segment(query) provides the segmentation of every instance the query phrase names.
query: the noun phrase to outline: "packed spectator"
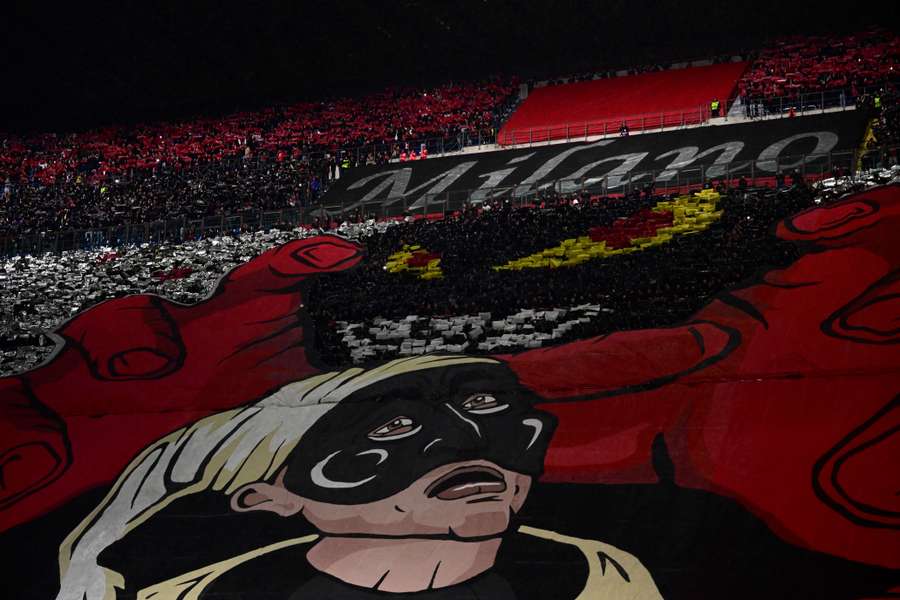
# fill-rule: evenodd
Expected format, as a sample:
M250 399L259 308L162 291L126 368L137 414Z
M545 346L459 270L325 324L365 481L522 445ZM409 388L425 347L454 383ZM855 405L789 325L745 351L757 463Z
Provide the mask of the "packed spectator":
M494 79L488 81L448 84L432 88L397 88L370 95L269 108L261 111L239 113L219 118L205 118L179 123L159 123L107 128L63 135L45 134L22 137L6 135L0 150L0 178L12 177L20 182L57 183L71 176L80 176L93 183L104 182L135 169L146 170L162 165L175 168L261 152L274 156L295 151L331 151L377 144L390 144L390 152L398 154L403 143L435 137L452 137L462 130L484 131L497 126L495 110L504 107L517 90L515 79Z
M633 220L662 198L638 193L624 198L554 197L537 206L515 208L500 202L488 210L472 210L435 223L421 221L377 231L365 238L369 261L357 270L317 280L310 291L309 304L315 323L319 356L334 365L358 363L432 351L479 353L513 352L621 330L673 325L688 318L715 295L766 269L783 267L797 259L797 248L772 236L774 222L818 203L836 200L851 189L900 179L900 168L868 172L860 179L827 179L809 187L801 180L786 188L735 188L724 193L719 204L723 217L701 233L677 237L647 250L592 260L570 267L497 271L491 267L585 233L597 225ZM401 245L414 242L441 256L442 278L424 279L412 273L389 273L381 262Z
M463 147L470 139L490 140L515 101L516 81L512 78L462 84L449 84L427 89L392 89L373 95L289 106L179 123L162 123L103 129L70 135L43 134L26 137L6 136L0 144L0 182L3 186L0 208L0 235L138 223L164 218L183 219L243 210L262 210L307 205L315 201L342 170L363 164L381 164L408 151L420 150L419 141L428 138L449 139L448 143Z
M147 223L162 220L182 222L220 214L239 215L277 209L308 206L316 201L336 175L333 159L328 155L319 158L235 159L204 163L182 168L159 168L97 185L78 178L52 186L7 187L0 205L0 234L28 234L37 232L71 229L105 228L130 223Z
M657 198L645 195L574 203L578 196L548 197L530 209L513 209L500 203L489 210L470 210L444 221L342 223L334 232L365 243L370 256L366 265L353 272L324 277L310 291L309 303L316 325L316 340L323 358L334 364L346 364L368 357L359 347L387 345L370 332L397 322L399 330L407 330L409 339L395 340L391 349L382 349L380 356L398 355L404 343L425 347L436 336L473 353L530 347L535 342L546 344L617 329L669 324L686 317L711 295L763 267L782 265L794 257L794 247L775 241L770 234L773 219L817 202L835 200L848 190L900 179L900 167L891 171L867 173L861 181L848 178L820 181L814 194L800 183L779 193L765 189L736 188L722 200L723 218L707 230L643 252L592 261L575 268L494 272L492 264L559 243L559 236L573 236L652 204ZM101 301L133 293L155 293L182 303L195 303L209 294L223 273L278 244L320 232L316 229L304 228L250 232L176 244L153 244L8 258L0 262L0 374L19 372L44 361L54 346L48 333L72 315ZM406 242L416 242L442 256L444 279L424 280L383 271L384 260ZM465 324L457 335L444 339L439 321L463 318ZM512 328L518 332L501 344L489 342ZM367 303L352 302L365 294ZM491 329L502 322L502 332Z
M871 30L844 36L800 36L783 39L761 50L738 84L738 93L749 116L761 116L794 108L799 111L802 95L828 93L825 104L829 106L847 106L867 90L898 80L900 73L900 36L885 30ZM806 98L809 102L821 107L822 101L815 98Z
M872 134L872 142L868 149L889 148L895 153L897 148L900 144L900 106L896 89L887 87L867 95L864 105L873 117Z
M177 124L166 123L128 128L113 128L66 136L40 135L25 139L8 137L0 150L0 180L4 184L0 215L0 235L149 222L158 219L194 219L209 215L305 206L315 202L342 170L364 164L381 164L408 152L424 157L416 141L433 136L463 146L472 131L478 139L490 139L514 101L515 81L506 79L468 84L449 84L426 90L394 89L365 97L291 106Z
M653 250L591 261L574 267L497 271L491 268L558 244L563 239L586 235L592 227L608 227L618 220L655 205L661 198L639 193L620 198L565 196L546 201L544 208L514 208L507 202L496 203L490 210L474 210L434 223L420 221L388 229L365 240L369 263L353 272L319 280L311 287L310 302L326 350L341 347L327 335L339 336L338 322L371 323L375 318L490 314L491 319L503 318L524 308L554 309L594 304L606 308L572 335L607 333L614 330L670 324L687 317L717 292L751 275L763 265L784 266L796 257L793 246L776 242L769 233L774 220L809 205L812 195L801 187L779 197L778 202L761 202L757 195L736 194L723 200L724 216L720 222L701 234L677 237ZM406 243L415 243L441 256L442 278L424 281L416 277L385 271L383 267L389 255ZM332 362L345 362L349 356L331 357Z
M0 135L0 236L28 235L71 229L101 228L161 220L188 221L214 215L255 213L314 205L346 168L433 156L435 148L423 147L421 139L445 140L448 148L460 148L474 141L490 140L516 103L518 82L514 77L486 81L424 88L397 88L366 96L302 103L185 122L113 127L73 134ZM786 109L779 95L797 95L824 90L840 91L839 104L847 104L875 89L891 90L899 71L900 42L893 33L873 31L851 36L787 39L762 51L740 83L745 108L755 116ZM894 140L895 111L885 110L875 130L879 145ZM897 105L887 92L881 100L885 108ZM648 65L631 71L659 70L661 65ZM612 76L611 72L590 74L590 78Z

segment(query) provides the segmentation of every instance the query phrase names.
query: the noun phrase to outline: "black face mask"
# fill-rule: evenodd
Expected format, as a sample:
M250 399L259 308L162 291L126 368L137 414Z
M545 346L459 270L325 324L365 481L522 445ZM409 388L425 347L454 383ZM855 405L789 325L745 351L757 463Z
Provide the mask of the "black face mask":
M544 457L556 423L555 416L532 408L538 397L519 384L514 374L505 365L474 364L428 369L391 377L348 396L313 425L286 461L287 470L284 481L286 488L309 499L338 504L358 504L382 499L403 490L426 473L440 466L461 461L486 460L512 471L537 477L542 473Z

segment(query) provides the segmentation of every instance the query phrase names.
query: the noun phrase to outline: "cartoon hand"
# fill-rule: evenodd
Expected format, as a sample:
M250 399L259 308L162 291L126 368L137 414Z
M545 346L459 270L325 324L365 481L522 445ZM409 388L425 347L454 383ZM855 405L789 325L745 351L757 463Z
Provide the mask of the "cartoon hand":
M270 250L226 275L208 299L189 307L154 296L140 295L104 302L79 315L56 331L63 345L51 362L22 375L0 381L0 530L29 519L90 488L111 481L137 451L168 432L208 414L252 401L288 382L316 373L304 347L303 287L309 276L345 270L358 264L362 257L360 246L332 235L294 241Z
M681 485L734 497L792 543L854 560L896 568L900 565L895 549L900 542L896 470L887 467L898 453L900 413L900 333L896 321L900 291L900 186L890 186L856 195L831 206L807 210L780 223L775 234L798 244L802 256L786 269L765 272L745 287L722 294L681 327L625 332L514 356L508 359L524 383L551 401L546 406L560 421L546 461L547 480L616 483L657 482L660 464L675 471L665 474Z
M70 457L64 423L32 398L21 382L13 378L0 379L0 481L0 513L23 498L57 478L65 469Z

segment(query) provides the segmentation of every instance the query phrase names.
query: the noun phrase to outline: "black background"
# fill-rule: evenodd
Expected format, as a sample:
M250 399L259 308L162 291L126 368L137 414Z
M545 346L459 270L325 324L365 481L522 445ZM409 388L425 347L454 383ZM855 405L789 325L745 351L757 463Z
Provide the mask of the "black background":
M378 89L387 84L469 79L502 72L538 77L694 58L755 48L765 40L781 34L853 31L872 23L897 28L884 3L859 3L834 9L828 6L767 0L729 2L686 0L674 4L635 0L513 2L508 0L423 0L312 2L285 0L226 2L207 0L178 1L114 0L55 3L16 0L4 3L0 27L0 130L68 130L115 122L219 112L261 106L269 103Z
M665 478L658 484L635 485L536 484L517 522L522 524L609 543L636 556L650 572L666 600L854 599L877 594L897 583L896 572L802 549L784 542L735 501L711 493L681 488ZM127 573L126 588L118 597L132 600L139 589L280 540L313 532L303 517L283 518L270 513L235 513L229 509L226 495L202 494L178 501L99 556L101 564ZM57 559L59 543L103 497L104 489L87 493L54 512L4 533L4 547L12 549L4 558L5 597L21 600L50 600L59 591ZM558 589L571 586L580 573L560 557L542 553L513 564L497 564L518 587L534 590ZM282 600L303 581L304 564L300 556L275 552L275 558L288 560L264 572L244 572L236 593L256 592L259 598ZM552 579L547 578L547 563L561 562ZM573 596L562 593L540 596L548 598ZM147 548L158 549L148 557Z

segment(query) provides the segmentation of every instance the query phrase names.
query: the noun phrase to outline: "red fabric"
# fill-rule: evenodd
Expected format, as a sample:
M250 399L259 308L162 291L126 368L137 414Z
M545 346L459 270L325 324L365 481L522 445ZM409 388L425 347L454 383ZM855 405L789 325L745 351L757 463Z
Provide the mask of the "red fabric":
M900 497L896 457L900 455L900 347L896 319L900 289L900 247L894 240L900 225L900 187L893 186L857 195L833 206L808 210L779 224L777 236L800 243L805 254L788 268L762 274L758 280L705 307L686 325L669 329L625 332L507 357L524 383L547 398L594 397L598 399L549 405L561 420L546 462L546 478L556 481L655 482L650 453L652 438L664 434L680 485L713 491L739 500L789 542L851 559L898 569Z
M290 380L317 373L306 358L302 320L298 313L303 301L299 285L308 275L351 268L362 258L359 247L340 238L325 236L292 242L269 251L231 272L219 283L215 296L194 306L184 306L153 296L133 296L104 302L78 316L57 331L67 344L50 364L19 377L0 379L0 466L14 461L17 475L0 486L0 530L38 516L98 484L113 479L137 449L189 421L267 394ZM29 448L29 454L21 457L20 447Z
M900 569L896 456L900 450L900 339L896 319L900 289L900 185L854 195L836 204L805 211L778 224L776 235L797 243L802 256L788 268L766 272L705 306L686 323L674 327L624 332L500 357L560 420L545 462L545 479L555 481L652 483L657 480L650 455L654 439L663 435L678 485L714 492L737 500L788 542L857 561ZM51 361L26 374L0 380L0 463L4 466L4 485L0 490L0 529L36 518L94 487L110 483L136 453L166 433L209 414L251 402L287 383L316 373L304 349L301 282L308 276L353 267L361 258L360 248L339 238L325 236L290 243L265 253L227 275L209 300L187 307L152 296L135 296L105 302L75 317L58 331L66 344Z
M656 212L648 209L644 209L630 217L617 219L612 226L607 227L599 226L589 229L589 236L593 242L606 241L608 247L616 249L631 246L631 239L655 236L658 229L670 226L673 222L673 213L668 211Z
M406 260L406 264L410 267L417 268L426 267L431 260L440 259L442 254L438 253L432 253L424 251L420 251L413 253L413 256Z
M679 125L683 111L689 111L688 120L696 122L701 118L701 107L707 107L713 98L718 97L723 104L730 96L748 63L741 62L647 73L633 76L617 77L534 89L502 128L499 135L500 143L507 144L585 136L618 132L621 123L627 118L628 129L658 128L662 125Z
M152 276L162 281L186 278L188 276L194 271L190 268L182 267L176 267L166 272L160 271L152 273Z

